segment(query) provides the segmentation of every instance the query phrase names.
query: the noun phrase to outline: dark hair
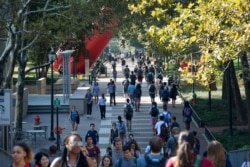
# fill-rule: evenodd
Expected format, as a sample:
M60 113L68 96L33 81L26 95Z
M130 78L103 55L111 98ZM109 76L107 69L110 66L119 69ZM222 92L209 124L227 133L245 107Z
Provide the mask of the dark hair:
M20 143L16 143L13 145L13 149L15 146L20 147L26 152L26 157L24 158L25 162L31 162L33 158L33 153L31 149L26 143L22 142Z
M190 107L189 102L187 101L184 102L184 107Z
M49 153L52 154L56 154L57 152L57 146L53 145L52 144L49 148Z
M122 117L120 115L117 117L119 122L122 122Z
M131 149L129 145L124 145L122 149L123 151L124 152L128 150L131 151Z
M105 95L103 93L102 96L103 100L105 97Z
M115 137L113 144L115 147L116 143L116 142L120 142L121 141L122 143L122 139L119 137Z
M69 133L64 137L63 144L65 146L69 143L69 138L72 136L77 136L82 142L82 138L77 132L73 131ZM77 167L85 166L89 166L88 165L86 158L83 154L81 150L80 152L80 156L79 160L77 164ZM62 155L62 163L61 167L63 167L66 163L67 165L67 160L68 152L67 147L65 147L64 148Z
M127 103L129 103L131 101L128 99L126 99Z
M191 146L192 148L194 146L195 142L195 138L192 132L186 131L182 131L179 135L178 139L178 143L179 145L185 142L188 142Z
M91 126L93 125L95 128L95 124L94 123L90 123L90 127Z
M152 102L152 106L153 105L157 106L157 103L156 102Z
M176 116L173 116L172 118L175 122L176 120Z
M162 115L161 114L159 118L162 122L164 120L164 116Z
M35 158L35 164L39 166L40 167L41 167L41 166L40 162L43 156L47 157L49 160L49 156L45 153L43 152L39 152L35 155L34 160ZM49 164L49 166L50 166L50 165Z
M159 153L161 150L163 146L163 143L161 138L157 136L156 136L152 138L151 138L149 143L151 151L154 153Z

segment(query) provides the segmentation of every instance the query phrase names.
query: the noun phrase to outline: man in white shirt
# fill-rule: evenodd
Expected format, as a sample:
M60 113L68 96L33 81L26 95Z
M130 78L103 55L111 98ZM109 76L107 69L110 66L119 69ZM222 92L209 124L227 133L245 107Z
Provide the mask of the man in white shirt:
M157 133L157 136L159 136L161 132L161 125L164 123L165 123L166 127L168 127L168 124L164 122L164 121L164 116L162 115L160 115L159 119L160 119L155 125L155 129Z

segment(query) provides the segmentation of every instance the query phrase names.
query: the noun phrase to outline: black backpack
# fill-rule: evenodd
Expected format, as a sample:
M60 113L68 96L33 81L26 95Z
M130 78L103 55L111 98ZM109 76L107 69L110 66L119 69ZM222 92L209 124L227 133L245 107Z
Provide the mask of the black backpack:
M159 113L159 109L158 111L157 107L152 107L151 112L151 116L153 117L157 117Z
M166 125L165 122L161 124L160 129L160 135L159 136L163 139L165 140L169 137L170 133L169 129Z
M165 167L166 160L167 159L163 157L160 159L152 159L147 155L144 156L146 163L146 167Z
M133 115L133 109L130 104L127 104L126 109L126 115L131 116Z
M155 89L156 89L155 85L151 85L149 89L150 94L151 93L155 93Z

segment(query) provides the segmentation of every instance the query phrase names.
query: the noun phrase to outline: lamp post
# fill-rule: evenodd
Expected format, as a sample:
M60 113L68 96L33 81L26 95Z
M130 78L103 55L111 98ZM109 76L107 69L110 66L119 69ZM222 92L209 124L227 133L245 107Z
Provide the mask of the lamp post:
M54 95L53 88L54 90L53 85L54 87L53 82L53 63L55 59L56 54L55 53L53 48L51 48L51 50L48 55L49 60L51 64L51 128L49 140L55 140L53 129L54 129Z

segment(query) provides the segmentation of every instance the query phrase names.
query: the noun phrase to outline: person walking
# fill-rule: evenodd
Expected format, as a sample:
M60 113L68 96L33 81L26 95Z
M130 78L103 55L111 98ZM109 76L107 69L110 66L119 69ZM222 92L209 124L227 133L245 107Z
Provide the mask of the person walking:
M152 81L150 86L149 87L149 95L151 99L151 102L154 102L155 101L156 91L156 87L154 83L154 81Z
M124 106L124 115L126 119L127 130L130 131L132 130L132 122L133 112L133 108L132 104L131 104L129 99L127 99L127 102Z
M116 82L117 76L117 72L115 68L112 73L114 81L115 82Z
M85 97L87 105L87 118L91 117L92 111L93 98L93 94L91 93L90 89L88 89L86 94Z
M164 88L161 92L161 99L163 103L163 105L167 105L166 106L168 105L169 97L169 92L168 87L164 81Z
M103 96L99 98L98 103L98 104L100 108L101 119L105 119L106 117L106 99L104 95L104 94L101 95Z
M116 163L115 162L120 158L123 157L123 149L122 151L123 144L123 140L121 138L117 137L116 139L115 137L114 144L113 143L114 147L112 150L112 155L111 153L112 157L112 162Z
M77 111L75 106L72 106L71 109L69 116L69 119L71 123L72 127L72 131L77 131L78 126L77 119L79 118L79 114L78 111Z
M12 149L12 155L11 153L12 159L12 164L9 166L14 167L28 167L32 166L35 167L39 167L38 165L34 164L31 163L31 162L33 158L33 153L30 147L25 143L18 143L14 144L14 145Z
M129 79L127 77L122 83L125 100L126 99L128 98L128 87L130 83Z
M124 122L123 123L122 118L120 115L116 118L118 118L117 127L119 132L119 136L122 140L124 142L126 138L126 133L127 129L126 131L126 126Z
M99 85L96 81L93 87L93 92L92 90L94 98L96 104L98 101L99 92L100 90Z
M134 98L135 110L137 112L139 112L140 106L141 97L142 95L141 84L137 84L135 89L133 93L134 94Z
M150 109L149 113L151 116L151 122L153 134L156 134L155 127L156 123L158 119L159 113L159 109L157 107L157 103L156 102L152 102L152 105Z
M185 101L184 103L184 107L182 112L183 118L183 120L185 124L185 128L186 130L190 130L190 124L192 120L191 116L192 118L192 113L193 113L192 109L191 109L188 101Z
M177 95L178 95L178 91L176 85L174 84L172 84L172 88L170 89L170 93L169 94L171 95L169 95L172 100L172 107L174 108L175 107L175 103Z
M96 124L92 123L90 125L90 131L89 129L85 136L85 142L87 139L87 137L90 137L88 136L92 137L93 143L94 145L98 144L99 140L99 135L97 131L95 129L95 125Z
M81 136L78 133L74 132L69 132L65 137L63 142L64 146L64 150L62 152L62 156L55 159L52 163L50 167L64 167L68 166L81 167L81 166L92 167L94 166L93 161L88 156L84 156L81 150L81 147L83 144Z
M116 90L116 86L114 82L115 81L110 81L112 82L108 84L108 91L110 95L110 106L112 106L112 102L115 106L116 104L115 96Z
M131 104L134 106L134 96L135 84L134 86L131 82L128 87L128 93Z
M109 142L110 146L112 144L114 144L114 139L119 136L119 134L116 123L114 121L112 124L112 128L110 130L109 138Z

